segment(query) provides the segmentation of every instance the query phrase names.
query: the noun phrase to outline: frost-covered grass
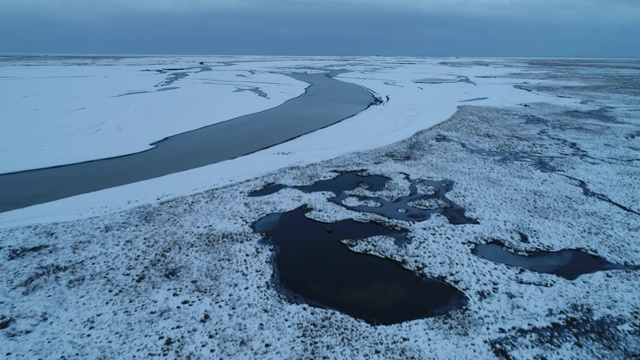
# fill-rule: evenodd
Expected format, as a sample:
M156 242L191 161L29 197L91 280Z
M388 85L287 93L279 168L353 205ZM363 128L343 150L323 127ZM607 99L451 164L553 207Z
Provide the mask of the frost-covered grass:
M513 88L527 69L535 79L551 69L548 64L520 66L511 61L488 60L488 67L468 59L437 66L437 60L416 59L415 69L391 59L353 60L353 72L342 75L390 98L389 102L337 125L248 157L148 182L154 188L180 179L188 183L166 188L167 198L128 208L114 200L100 208L103 197L126 198L146 183L136 184L1 215L5 227L0 233L0 318L0 346L9 358L94 358L166 356L184 358L478 358L631 358L640 356L640 294L637 290L638 271L610 271L584 275L573 281L489 262L472 254L473 245L498 240L515 250L553 250L579 248L620 264L640 264L639 231L640 135L637 104L622 95L613 108L592 112L608 105L611 95L589 87L589 104L582 104L582 90L573 88L574 83L592 84L592 78L557 79L542 95ZM270 183L307 185L341 171L362 170L392 179L382 193L386 199L408 194L408 179L454 180L454 189L446 194L480 224L451 226L440 214L420 223L384 220L409 229L410 241L401 247L378 237L350 245L354 250L393 259L415 272L447 281L469 297L468 307L443 316L387 326L372 326L331 310L290 303L277 292L271 261L275 250L251 230L251 223L269 213L289 211L305 204L313 209L309 216L322 221L380 219L379 215L352 212L327 200L332 193L305 193L290 188L264 197L246 197L248 193ZM506 101L462 107L450 119L432 127L437 121L426 111L432 101L438 115L447 113L437 97L451 89L449 105L454 111L460 100L487 95L469 83L419 84L410 80L441 77L445 72L470 77L481 89L479 74L486 74ZM379 131L380 147L375 147L360 134L374 135ZM426 64L440 73L408 73ZM201 192L192 193L196 177L201 177ZM236 170L236 175L215 175L219 169ZM84 202L78 209L94 209L80 216L72 208ZM584 183L594 196L587 196L578 179ZM519 233L527 234L529 243L521 243ZM518 71L516 80L507 74Z

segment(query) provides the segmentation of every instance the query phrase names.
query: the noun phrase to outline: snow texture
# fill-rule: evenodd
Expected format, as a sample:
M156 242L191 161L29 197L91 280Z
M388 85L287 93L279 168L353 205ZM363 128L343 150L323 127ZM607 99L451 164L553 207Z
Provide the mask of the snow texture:
M457 358L640 358L640 296L637 271L609 271L583 275L573 281L479 259L472 251L476 244L499 241L515 251L580 249L619 264L640 264L640 190L640 124L638 102L638 61L380 58L204 58L205 63L235 62L246 69L274 72L280 86L288 82L285 72L348 69L338 79L365 86L387 101L341 123L246 157L157 179L0 214L0 272L0 346L6 358L145 358L159 356L178 358ZM307 193L288 188L264 197L245 196L267 184L307 185L344 171L361 170L390 178L382 196L390 199L409 194L408 178L455 181L447 196L480 224L453 225L438 214L423 222L384 220L409 230L409 240L400 247L388 239L371 238L359 243L345 241L353 250L398 261L410 270L448 282L470 298L467 307L442 316L387 326L373 326L330 309L290 303L278 291L272 263L275 250L250 228L252 223L270 213L285 212L306 204L311 218L326 222L349 218L360 221L381 220L379 215L355 212L327 200L332 193ZM113 66L151 67L174 58L120 59ZM82 65L59 62L42 71L43 75L73 70ZM23 134L23 141L49 142L16 125L13 137ZM253 102L263 98L250 92L230 92L229 96L252 96ZM130 137L144 146L147 139L132 130ZM15 74L4 63L2 82ZM26 77L22 67L11 63L18 77ZM292 82L292 97L305 86ZM122 97L133 99L156 95L148 93ZM37 69L41 62L22 60ZM34 165L40 156L31 152ZM13 116L27 116L16 109ZM84 92L74 89L72 98ZM109 151L120 150L114 142Z
M0 98L2 131L0 135L0 172L5 173L113 157L151 149L153 143L175 134L192 130L240 116L271 108L301 94L308 85L283 75L225 60L202 61L191 58L150 58L143 62L139 59L122 59L117 61L102 58L78 63L78 59L71 58L61 62L42 60L36 63L14 62L0 63Z

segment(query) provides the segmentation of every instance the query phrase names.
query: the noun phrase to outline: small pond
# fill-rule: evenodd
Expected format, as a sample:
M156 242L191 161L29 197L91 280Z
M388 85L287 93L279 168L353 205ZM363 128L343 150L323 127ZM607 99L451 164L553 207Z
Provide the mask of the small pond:
M612 263L600 257L589 254L581 250L569 249L553 252L538 251L526 253L524 255L516 254L506 249L501 243L492 243L476 245L474 249L474 253L481 258L506 265L519 267L536 272L556 275L569 280L574 280L582 275L607 270L639 270L640 266L629 266Z

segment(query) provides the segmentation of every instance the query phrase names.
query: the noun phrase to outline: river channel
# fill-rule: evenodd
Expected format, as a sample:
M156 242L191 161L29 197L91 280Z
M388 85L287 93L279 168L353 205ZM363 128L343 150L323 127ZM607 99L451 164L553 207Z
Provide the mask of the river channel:
M208 165L246 155L290 140L300 136L334 124L359 113L378 101L371 92L357 85L336 80L331 77L340 73L336 71L329 73L300 73L287 75L310 84L305 93L274 108L240 117L169 137L152 144L153 148L142 152L111 158L54 167L38 169L0 175L0 213L91 192L141 181ZM211 112L216 111L214 103Z

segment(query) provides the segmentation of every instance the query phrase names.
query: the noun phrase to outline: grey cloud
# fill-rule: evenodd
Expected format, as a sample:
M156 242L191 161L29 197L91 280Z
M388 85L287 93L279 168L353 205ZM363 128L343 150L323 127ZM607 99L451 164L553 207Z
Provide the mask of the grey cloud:
M45 0L0 0L0 53L120 53L193 54L370 55L481 56L636 57L640 57L640 21L611 21L592 13L604 6L604 1L580 0L584 7L577 13L578 0L563 0L564 8L549 0L477 0L478 10L462 5L460 0L393 0L366 1L362 0L324 0L322 7L317 0L286 1L266 0L245 0L236 2L188 0L177 1L87 0L46 0L47 6L37 11L28 10ZM628 0L610 0L608 8L637 9L638 5ZM555 20L541 20L531 12L534 7L539 14L549 13ZM499 14L508 10L518 15ZM534 6L550 6L545 10Z
M0 0L0 9L55 14L59 16L76 17L89 17L103 14L142 13L172 13L183 14L209 12L239 11L252 13L289 14L312 12L319 14L331 14L343 12L393 12L418 13L434 15L448 15L491 18L501 17L524 18L534 18L539 21L567 20L614 21L621 22L640 21L640 1L634 0L476 0L289 0L62 0Z

